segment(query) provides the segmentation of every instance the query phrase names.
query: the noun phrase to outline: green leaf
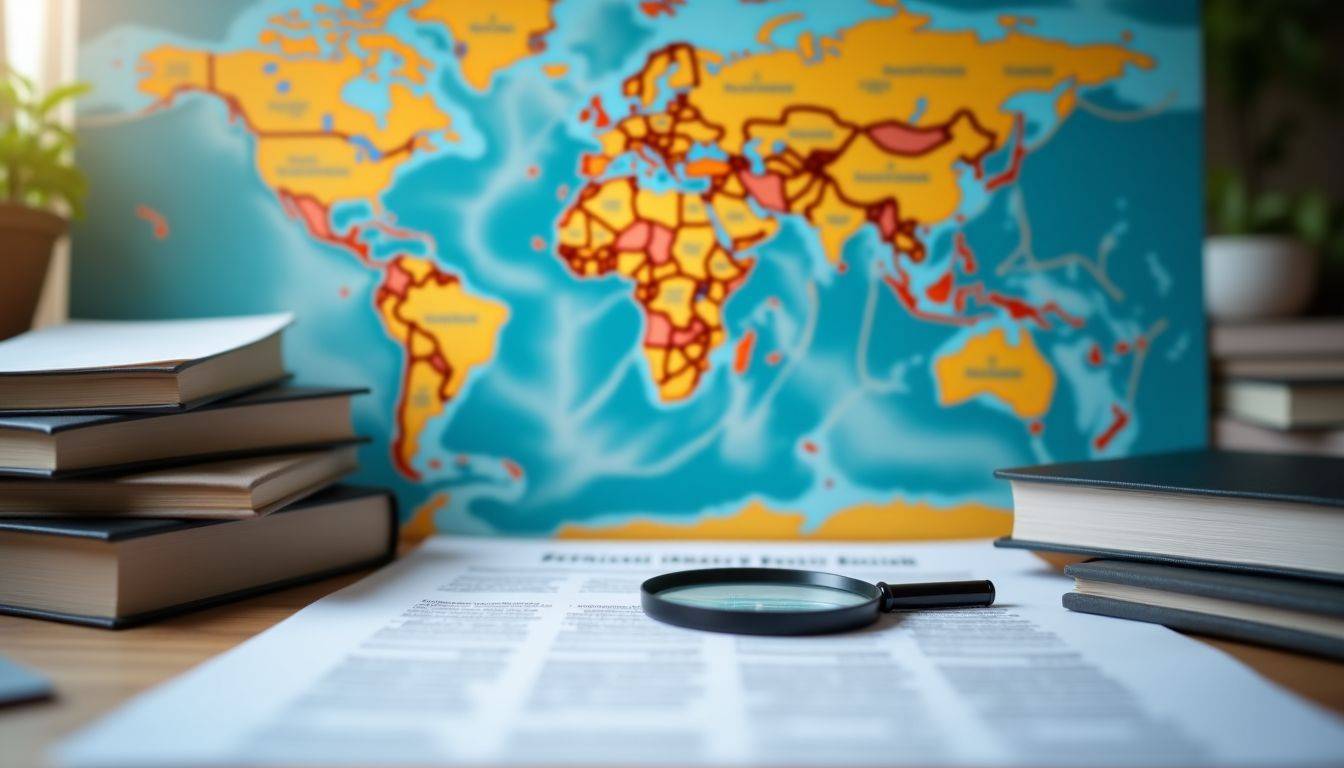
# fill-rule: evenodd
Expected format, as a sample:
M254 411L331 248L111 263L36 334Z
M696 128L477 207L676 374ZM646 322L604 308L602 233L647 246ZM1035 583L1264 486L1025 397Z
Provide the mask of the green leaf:
M2 105L8 110L12 110L16 108L20 105L20 96L14 84L7 79L0 80L0 105Z
M1208 199L1209 225L1214 231L1225 234L1243 234L1248 228L1248 197L1244 178L1229 169L1217 169L1210 173L1208 180Z
M88 182L72 162L76 136L71 130L53 118L57 106L88 92L88 84L74 83L58 87L45 94L38 93L31 80L11 69L0 71L0 181L0 193L3 197L41 208L48 208L62 202L75 215L81 215Z
M10 127L0 133L0 164L7 164L17 156L19 144L21 137L16 128Z
M28 188L34 195L62 200L70 206L73 214L78 215L82 213L82 203L87 191L87 180L77 169L64 165L50 164L33 168L34 174L28 179Z
M1253 231L1261 233L1283 233L1289 231L1292 219L1293 207L1292 199L1286 193L1270 191L1261 194L1252 202L1250 212L1250 227Z
M51 123L46 126L46 130L60 141L67 143L73 147L77 142L75 133L65 126L58 123Z
M1321 190L1313 190L1302 195L1297 202L1293 217L1294 230L1303 241L1317 248L1324 248L1331 234L1331 220L1330 201Z
M37 103L36 108L37 114L45 116L54 108L65 101L76 98L90 91L92 87L87 83L80 83L76 82L55 88Z
M17 88L23 96L31 97L36 91L36 87L33 81L17 70L11 67L6 69L5 77L9 81L17 85Z

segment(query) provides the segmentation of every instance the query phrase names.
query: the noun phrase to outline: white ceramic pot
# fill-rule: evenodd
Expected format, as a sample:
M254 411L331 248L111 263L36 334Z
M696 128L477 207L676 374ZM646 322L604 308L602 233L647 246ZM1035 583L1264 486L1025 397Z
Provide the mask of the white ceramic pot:
M1218 321L1239 321L1291 316L1303 311L1312 299L1317 284L1317 255L1313 249L1293 237L1272 235L1247 235L1243 236L1212 236L1205 239L1203 259L1205 309L1209 317Z

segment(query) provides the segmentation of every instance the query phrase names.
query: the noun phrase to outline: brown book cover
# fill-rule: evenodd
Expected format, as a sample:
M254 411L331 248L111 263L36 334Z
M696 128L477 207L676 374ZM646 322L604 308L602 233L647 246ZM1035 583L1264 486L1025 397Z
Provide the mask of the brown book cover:
M108 517L113 516L188 519L238 519L264 515L325 488L357 469L356 446L344 446L330 449L209 462L114 477L59 480L33 479L0 479L0 516Z
M1214 324L1209 328L1209 355L1216 360L1235 358L1325 356L1344 357L1344 318L1313 318L1260 322Z

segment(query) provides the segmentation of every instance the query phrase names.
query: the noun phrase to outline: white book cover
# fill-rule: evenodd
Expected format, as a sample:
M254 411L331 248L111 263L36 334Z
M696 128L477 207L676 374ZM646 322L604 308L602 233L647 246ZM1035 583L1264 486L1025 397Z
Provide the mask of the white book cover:
M176 368L182 364L205 359L253 344L281 331L294 321L289 312L263 315L169 320L116 321L98 320L78 320L29 332L0 343L0 374L27 374L135 368Z

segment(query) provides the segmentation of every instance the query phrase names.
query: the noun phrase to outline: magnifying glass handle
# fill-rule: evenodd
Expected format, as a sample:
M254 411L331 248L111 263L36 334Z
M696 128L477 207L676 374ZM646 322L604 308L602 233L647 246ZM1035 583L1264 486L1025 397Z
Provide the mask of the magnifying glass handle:
M971 581L914 583L894 585L879 582L875 585L882 592L881 611L888 612L898 610L983 606L991 606L995 598L995 589L993 583L987 580Z

